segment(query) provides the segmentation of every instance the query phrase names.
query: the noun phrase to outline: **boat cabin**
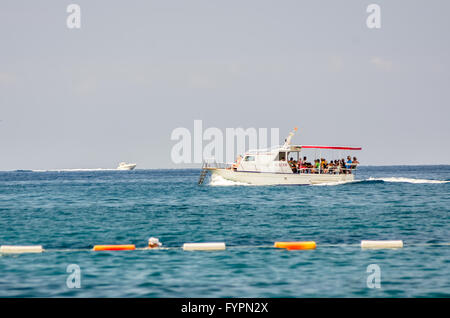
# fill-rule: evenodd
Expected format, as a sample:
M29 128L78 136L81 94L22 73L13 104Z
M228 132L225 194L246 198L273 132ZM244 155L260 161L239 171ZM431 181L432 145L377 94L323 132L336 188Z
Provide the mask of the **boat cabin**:
M259 150L249 150L234 166L234 170L244 172L263 172L292 174L295 173L352 173L356 168L357 163L347 163L346 158L342 163L342 159L338 160L331 160L331 163L320 157L311 162L302 162L302 149L311 149L354 150L361 150L360 147L323 146L297 145L285 145L275 147L271 149ZM293 158L292 162L289 158Z

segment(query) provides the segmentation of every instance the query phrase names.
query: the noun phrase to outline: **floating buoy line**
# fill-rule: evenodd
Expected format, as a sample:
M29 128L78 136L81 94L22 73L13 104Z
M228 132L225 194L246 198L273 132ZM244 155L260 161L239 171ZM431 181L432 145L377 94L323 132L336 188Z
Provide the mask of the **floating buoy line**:
M161 250L177 250L181 247L163 247L161 242L156 238L149 238L148 246L139 248L132 244L118 244L96 245L91 249L44 249L42 245L4 245L0 246L0 254L17 254L51 252L72 252L93 251L97 252L106 251ZM226 246L225 242L214 242L184 243L180 249L187 251L222 251L228 249L237 249L272 248L290 250L312 250L318 247L315 241L278 241L271 245L258 245ZM351 247L360 246L362 250L373 249L400 249L404 247L403 240L363 240L358 244L320 244L319 247ZM408 246L450 246L450 243L442 242L440 243L409 243Z

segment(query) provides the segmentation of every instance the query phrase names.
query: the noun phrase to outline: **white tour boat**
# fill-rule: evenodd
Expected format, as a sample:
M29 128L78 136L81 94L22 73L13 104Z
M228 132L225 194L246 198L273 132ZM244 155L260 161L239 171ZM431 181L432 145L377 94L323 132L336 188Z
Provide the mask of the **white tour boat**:
M131 164L124 163L126 162L121 162L117 168L117 170L133 170L136 166L136 164L130 163Z
M314 165L307 161L302 160L301 153L303 149L316 149L320 151L323 149L327 149L349 151L363 149L359 147L333 146L291 145L291 140L297 130L297 127L289 135L285 141L284 145L275 147L269 149L251 150L245 153L244 157L239 157L234 164L223 164L215 162L215 160L207 160L203 162L201 175L198 183L202 184L209 172L214 176L215 175L231 181L256 185L306 185L353 181L358 161L335 160L330 163L320 158L315 160ZM297 160L288 160L288 158L296 158Z

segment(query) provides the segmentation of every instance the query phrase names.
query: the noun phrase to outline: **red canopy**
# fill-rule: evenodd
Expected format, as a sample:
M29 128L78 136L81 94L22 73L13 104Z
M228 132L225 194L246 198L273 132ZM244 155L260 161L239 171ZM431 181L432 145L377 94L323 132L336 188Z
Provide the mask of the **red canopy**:
M355 147L337 146L318 146L304 145L300 147L307 149L305 148L314 149L327 149L344 150L362 150L362 148L360 147Z

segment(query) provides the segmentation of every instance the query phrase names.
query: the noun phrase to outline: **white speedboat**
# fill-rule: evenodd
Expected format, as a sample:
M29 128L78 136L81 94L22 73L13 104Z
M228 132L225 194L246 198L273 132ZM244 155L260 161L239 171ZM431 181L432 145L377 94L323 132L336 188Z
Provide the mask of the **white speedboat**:
M314 160L314 164L303 159L301 155L304 149L316 149L316 152L322 149L326 149L346 151L361 150L361 147L333 146L291 145L291 140L298 128L291 132L283 145L274 147L270 149L249 150L243 157L239 157L234 164L223 164L215 162L215 160L208 160L203 162L201 175L198 183L202 184L208 173L219 176L227 180L256 185L306 185L341 182L353 181L358 161L333 160L329 162L320 157ZM287 159L292 157L292 161Z
M121 162L117 168L117 170L133 170L136 166L136 164Z

